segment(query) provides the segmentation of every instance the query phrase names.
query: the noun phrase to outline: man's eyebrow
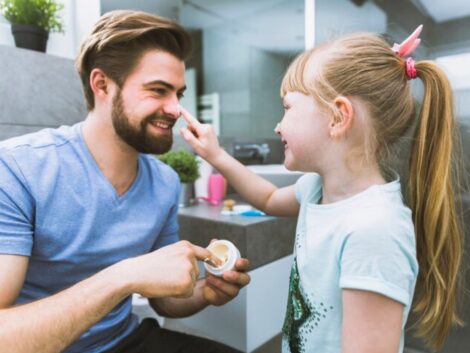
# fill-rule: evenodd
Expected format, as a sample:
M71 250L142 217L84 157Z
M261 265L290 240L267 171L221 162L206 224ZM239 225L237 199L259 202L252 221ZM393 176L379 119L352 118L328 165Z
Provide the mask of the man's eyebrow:
M156 80L154 81L148 82L143 84L143 87L146 89L153 87L157 85L161 85L171 90L176 90L175 86L165 81L161 80ZM178 92L181 92L187 89L186 85L185 85L179 89Z

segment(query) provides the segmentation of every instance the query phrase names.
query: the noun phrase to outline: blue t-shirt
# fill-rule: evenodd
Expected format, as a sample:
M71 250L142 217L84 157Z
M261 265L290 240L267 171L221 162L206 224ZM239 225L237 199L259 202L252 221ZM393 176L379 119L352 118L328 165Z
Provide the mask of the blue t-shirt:
M180 185L177 174L169 167L149 155L139 155L137 176L128 190L120 196L99 168L84 141L80 123L73 126L42 130L38 132L0 142L0 253L29 256L29 264L24 284L16 304L26 303L55 294L121 260L147 253L178 240L177 210ZM132 331L137 325L137 317L132 314L130 296L119 304L99 322L82 335L66 352L101 352L113 346Z
M286 317L283 329L283 352L299 353L306 352L340 353L342 336L342 289L356 289L378 293L404 304L401 341L398 352L402 353L404 344L404 328L411 304L418 271L414 230L410 209L404 205L397 174L394 181L381 185L375 185L352 197L338 202L323 205L319 203L322 193L322 181L319 175L311 173L303 176L296 182L296 196L301 206L297 227Z

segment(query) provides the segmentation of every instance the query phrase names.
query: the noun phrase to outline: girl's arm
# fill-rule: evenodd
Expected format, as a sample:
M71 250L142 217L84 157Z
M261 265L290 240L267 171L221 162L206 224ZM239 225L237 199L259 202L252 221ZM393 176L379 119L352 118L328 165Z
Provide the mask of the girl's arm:
M403 304L379 294L368 291L349 289L343 289L342 293L343 299L343 321L342 344L342 353L395 353L399 351L400 339L402 331L403 312L404 308Z
M202 124L193 117L183 108L181 108L182 115L188 124L188 128L182 127L181 132L182 136L193 148L198 154L224 175L235 190L246 200L252 205L268 214L278 216L297 216L299 209L299 204L295 196L294 186L279 188L251 171L231 156L219 146L217 138L211 126L207 124Z

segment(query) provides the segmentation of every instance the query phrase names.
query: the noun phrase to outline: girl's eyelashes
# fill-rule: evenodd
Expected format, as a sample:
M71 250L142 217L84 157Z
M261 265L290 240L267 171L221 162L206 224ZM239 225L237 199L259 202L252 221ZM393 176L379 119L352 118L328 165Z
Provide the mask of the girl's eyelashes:
M284 104L283 106L284 110L288 110L290 107L288 105Z

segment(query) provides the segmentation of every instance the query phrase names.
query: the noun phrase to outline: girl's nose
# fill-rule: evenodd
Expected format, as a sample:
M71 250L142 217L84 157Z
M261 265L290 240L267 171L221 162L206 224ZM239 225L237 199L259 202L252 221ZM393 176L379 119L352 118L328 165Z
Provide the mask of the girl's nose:
M276 127L275 125L274 131L276 134L280 134L280 123L277 123Z

